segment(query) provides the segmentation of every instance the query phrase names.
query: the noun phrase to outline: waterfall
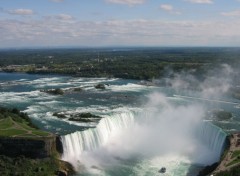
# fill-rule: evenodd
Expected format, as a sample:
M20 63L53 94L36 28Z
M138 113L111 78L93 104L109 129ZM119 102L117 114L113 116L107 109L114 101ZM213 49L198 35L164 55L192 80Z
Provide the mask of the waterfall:
M203 122L197 130L197 134L196 135L199 141L200 140L201 140L203 144L207 146L211 151L214 151L216 157L216 161L220 161L219 160L224 149L226 143L226 139L227 135L222 129L216 126L209 122Z
M107 143L112 134L117 133L123 131L127 128L133 127L136 122L137 117L141 118L136 113L128 111L130 112L125 112L117 114L113 114L106 117L102 119L96 127L97 128L90 128L84 131L75 132L61 137L62 142L63 146L63 155L62 159L71 162L75 163L80 160L81 156L84 152L92 151ZM192 127L193 129L193 138L200 142L199 144L203 145L214 155L209 157L213 157L211 161L215 162L219 160L221 155L224 148L225 140L227 135L222 129L208 122L204 122ZM142 113L145 118L150 114L146 111Z
M69 161L73 160L78 160L83 151L90 151L95 149L102 145L104 145L108 140L111 134L114 133L119 132L134 125L134 118L135 116L133 112L123 112L125 113L116 114L103 118L99 123L96 128L90 128L84 131L75 132L61 137L62 142L63 146L63 159Z

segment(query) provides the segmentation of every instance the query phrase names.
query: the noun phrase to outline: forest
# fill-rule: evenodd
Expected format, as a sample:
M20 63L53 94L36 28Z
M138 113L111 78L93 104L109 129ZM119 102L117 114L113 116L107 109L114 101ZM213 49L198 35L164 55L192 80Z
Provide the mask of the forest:
M150 79L172 76L165 70L170 70L175 73L186 71L193 71L193 74L197 75L201 75L208 69L214 68L218 64L226 63L237 68L240 55L240 48L234 48L196 47L191 48L187 47L165 48L87 48L37 49L25 49L15 50L11 49L7 50L0 50L0 70L9 72L43 73L47 74L51 73L72 75L82 77L113 77L131 79L152 80Z

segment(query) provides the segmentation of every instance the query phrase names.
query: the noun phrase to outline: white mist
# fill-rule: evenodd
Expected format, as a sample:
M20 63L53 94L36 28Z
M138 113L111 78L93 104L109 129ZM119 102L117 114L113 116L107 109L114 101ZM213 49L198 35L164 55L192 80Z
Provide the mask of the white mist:
M183 162L204 165L211 164L218 161L223 147L226 135L218 128L203 121L204 110L200 105L194 104L179 105L171 103L164 95L157 93L149 94L149 99L141 113L127 112L102 119L96 129L90 129L82 132L78 132L64 136L62 138L64 149L63 159L68 161L81 170L85 169L101 175L105 175L105 168L114 167L121 164L122 161L129 160L133 158L138 158L150 161L154 167L162 167L158 163L169 167L168 170L169 174L173 174L174 168L178 167L179 162ZM141 166L139 169L143 172Z

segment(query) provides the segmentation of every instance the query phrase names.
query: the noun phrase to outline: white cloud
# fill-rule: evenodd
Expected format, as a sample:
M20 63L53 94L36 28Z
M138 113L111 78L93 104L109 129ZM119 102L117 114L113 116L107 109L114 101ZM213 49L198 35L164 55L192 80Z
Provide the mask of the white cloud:
M58 46L62 45L81 46L100 46L123 45L133 46L137 45L150 46L188 46L214 46L219 45L233 46L240 45L240 24L239 20L231 21L223 21L219 22L209 21L173 21L151 20L138 19L134 20L117 20L95 21L78 21L68 16L61 15L61 18L54 16L38 20L34 19L14 20L0 20L0 36L1 40L0 47L16 46L16 44L26 46Z
M118 4L125 4L130 6L135 5L142 4L146 1L144 0L105 0L106 2Z
M240 15L240 10L234 10L236 11L224 12L220 13L224 16L233 17L239 17Z
M74 18L70 15L66 14L60 14L56 16L57 19L62 20L71 20Z
M16 9L12 10L8 10L7 13L15 15L33 15L34 14L33 10L29 9Z
M56 15L51 15L43 16L44 20L49 21L49 20L56 21L64 21L65 23L68 22L74 22L75 20L76 19L72 16L68 14L58 14Z
M212 4L213 2L213 0L184 0L192 3L201 4Z
M166 4L162 4L161 6L160 4L160 8L163 10L168 11L172 11L173 9L172 5Z
M182 13L180 12L175 10L172 5L168 4L162 4L161 6L160 4L160 9L168 12L174 14L178 14L178 15Z

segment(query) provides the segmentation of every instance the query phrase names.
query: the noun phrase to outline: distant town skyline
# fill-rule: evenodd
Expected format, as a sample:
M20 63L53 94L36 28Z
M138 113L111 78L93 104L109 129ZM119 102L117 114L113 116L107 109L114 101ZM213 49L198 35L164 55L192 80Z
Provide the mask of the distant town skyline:
M0 0L0 48L19 47L94 47L127 46L240 46L240 0L139 0L33 0Z

